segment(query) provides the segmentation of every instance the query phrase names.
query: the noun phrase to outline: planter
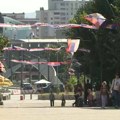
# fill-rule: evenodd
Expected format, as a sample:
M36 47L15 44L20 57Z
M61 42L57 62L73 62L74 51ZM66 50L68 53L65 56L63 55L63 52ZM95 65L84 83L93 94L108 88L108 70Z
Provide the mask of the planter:
M3 101L0 101L0 105L3 105Z

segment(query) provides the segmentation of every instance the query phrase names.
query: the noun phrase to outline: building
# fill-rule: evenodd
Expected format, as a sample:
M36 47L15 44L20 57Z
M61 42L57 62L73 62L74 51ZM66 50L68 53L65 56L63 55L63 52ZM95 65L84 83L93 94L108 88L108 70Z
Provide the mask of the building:
M31 64L19 63L15 63L11 61L12 59L28 61L35 62L46 62L51 61L50 58L50 53L45 51L35 51L31 52L24 50L26 51L19 50L21 51L13 50L5 50L4 53L4 57L5 61L4 62L5 66L7 66L6 72L4 74L5 77L9 78L14 82L18 84L21 84L21 82L30 82L41 79L46 79L52 83L55 84L58 80L60 83L60 79L58 77L58 73L54 67L46 64ZM65 48L67 45L67 39L21 39L19 40L11 40L9 46L17 46L29 49L34 48L44 48L49 45L59 45L63 44ZM61 50L63 50L62 48Z
M14 13L2 13L3 16L6 16L17 20L22 19L26 18L25 17L25 13L24 12L22 13L16 13L12 12Z
M22 28L8 27L1 27L0 29L0 33L7 37L9 38L7 39L12 39L16 40L21 39L32 38L33 37L32 34L32 28L30 27ZM8 24L19 25L23 25L24 23L10 17L7 17L5 14L5 17L2 13L1 16L0 23Z
M22 13L16 13L12 12L14 13L2 13L2 16L5 16L19 21L26 24L33 24L39 21L37 20L39 19L33 18L25 18L25 13L24 12Z
M56 24L66 24L68 23L70 19L72 19L79 8L83 6L86 2L86 0L70 0L72 1L68 0L48 0L48 10L44 10L44 8L40 8L40 10L36 11L36 17L41 23ZM39 29L37 28L39 32L39 38L63 38L66 36L62 33L63 31L64 30L57 29L57 30L53 28L49 27L39 27Z
M39 20L35 18L25 18L25 13L16 13L12 12L14 13L2 13L3 18L6 20L4 20L5 22L3 23L8 23L12 24L10 23L15 24L28 24L32 25L38 22L39 22ZM11 29L10 27L10 31L8 28L5 28L4 31L4 35L5 35L9 37L11 39L21 39L25 38L24 39L28 38L32 38L33 37L32 35L34 32L34 37L38 38L36 37L38 36L37 34L37 29L35 28L29 28L25 29L27 28L22 28L22 30L18 29L20 30L15 29ZM20 34L22 33L23 35ZM28 33L27 31L28 29ZM6 34L7 32L7 35ZM18 35L15 35L16 34Z

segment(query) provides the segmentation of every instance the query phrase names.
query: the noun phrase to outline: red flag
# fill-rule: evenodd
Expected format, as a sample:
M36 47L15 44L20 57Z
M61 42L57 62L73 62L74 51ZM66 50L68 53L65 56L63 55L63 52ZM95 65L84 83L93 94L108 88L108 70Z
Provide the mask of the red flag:
M92 14L86 15L85 18L87 20L93 24L97 27L100 27L101 26L104 21L105 23L106 18L100 14L98 13L94 13Z
M73 39L75 40L68 39L68 47L66 49L67 52L71 52L72 53L76 52L79 46L80 42L80 40L78 39Z

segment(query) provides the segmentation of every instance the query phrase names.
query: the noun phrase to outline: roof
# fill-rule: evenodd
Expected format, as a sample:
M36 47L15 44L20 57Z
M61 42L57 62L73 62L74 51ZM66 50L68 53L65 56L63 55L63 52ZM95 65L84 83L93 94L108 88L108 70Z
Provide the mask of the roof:
M67 43L67 39L19 39L20 41L32 43L36 43L37 42L41 43L45 42L43 43L48 42L46 43L50 42L48 43L53 42L62 42Z

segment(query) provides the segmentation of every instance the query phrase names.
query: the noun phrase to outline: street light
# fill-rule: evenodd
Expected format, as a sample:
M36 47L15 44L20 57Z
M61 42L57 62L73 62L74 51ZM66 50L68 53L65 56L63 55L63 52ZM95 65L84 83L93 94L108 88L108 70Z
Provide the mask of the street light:
M47 60L49 63L50 59L50 54L48 50L48 55ZM48 66L48 82L49 80L49 64ZM47 47L49 48L49 43Z

